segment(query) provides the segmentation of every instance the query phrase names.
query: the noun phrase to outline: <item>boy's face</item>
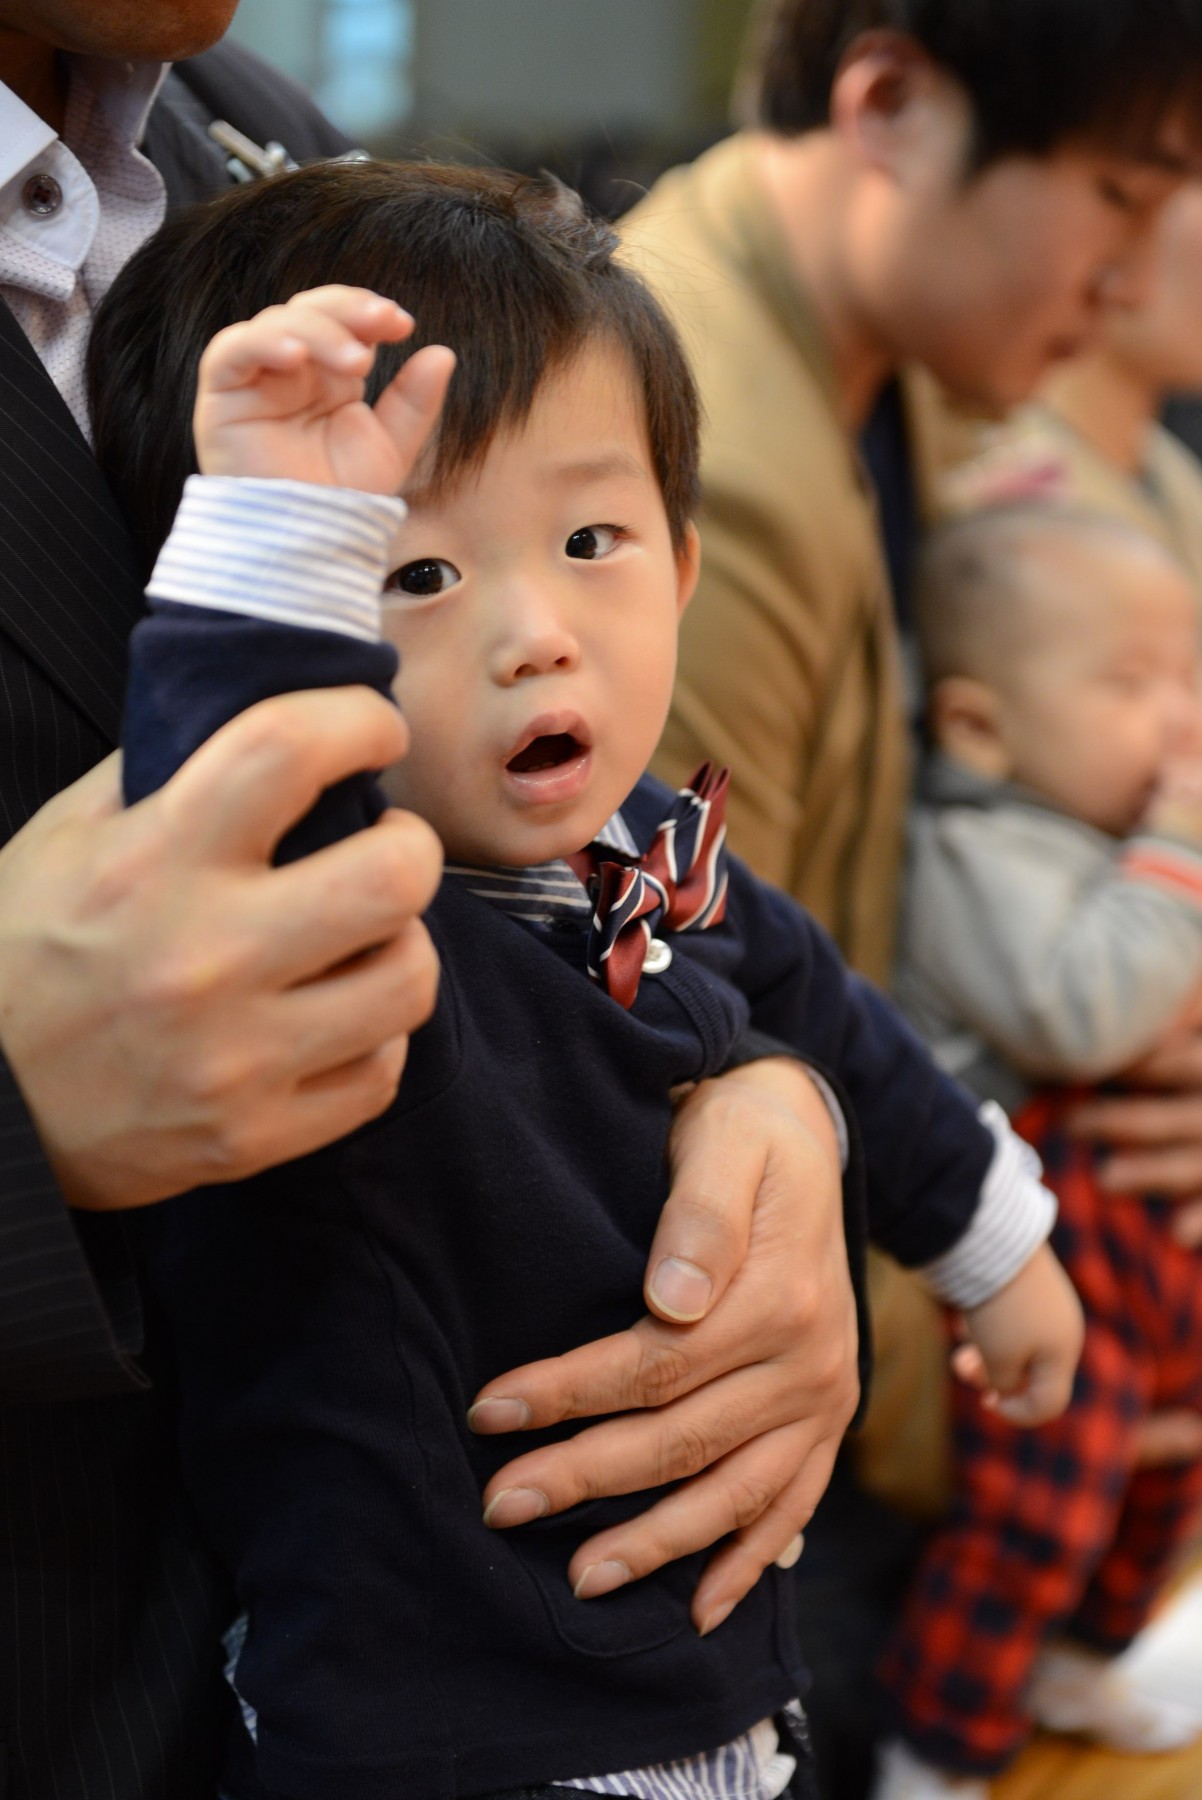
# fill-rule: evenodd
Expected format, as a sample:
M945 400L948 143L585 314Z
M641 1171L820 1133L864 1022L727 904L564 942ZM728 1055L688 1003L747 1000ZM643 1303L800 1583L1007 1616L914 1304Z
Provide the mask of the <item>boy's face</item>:
M432 494L413 490L398 552L399 568L385 597L385 632L402 655L396 694L412 730L412 750L385 780L392 799L424 816L439 833L451 859L519 867L562 857L588 844L638 781L662 732L674 679L677 623L697 575L695 533L683 554L676 553L651 459L641 401L625 356L600 342L545 378L523 427L497 435L481 467Z
M1067 539L1045 548L1024 577L1030 587L1022 604L1031 610L1030 639L995 685L1000 735L1010 759L1010 776L1077 818L1115 835L1127 835L1137 824L1170 760L1202 753L1202 708L1199 701L1198 600L1184 575L1155 547Z
M1160 209L1181 183L1187 164L1171 122L1145 157L1073 142L1044 157L1009 155L968 176L972 136L970 105L958 84L929 66L906 115L884 132L885 156L862 185L849 232L850 277L857 304L895 363L922 361L957 394L994 409L1006 408L1028 396L1054 364L1083 350L1097 338L1108 309L1139 297L1147 280Z

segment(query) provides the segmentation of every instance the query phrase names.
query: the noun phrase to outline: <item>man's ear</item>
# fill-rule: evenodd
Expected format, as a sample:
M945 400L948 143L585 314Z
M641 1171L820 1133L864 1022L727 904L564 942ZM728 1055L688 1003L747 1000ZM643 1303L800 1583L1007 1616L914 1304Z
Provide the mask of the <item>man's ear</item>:
M1000 705L996 693L983 682L971 678L955 676L945 678L935 684L929 700L928 719L931 735L937 747L956 762L988 780L1004 781L1012 774L1013 762L1002 733Z
M682 616L695 590L700 573L701 553L700 539L696 525L690 521L686 528L683 541L676 553L676 562L678 589L677 594L677 606L678 618Z
M900 32L881 30L863 33L847 48L831 88L831 128L855 154L861 164L897 178L904 175L912 152L926 143L934 124L947 129L946 115L955 98L956 128L963 129L969 103L956 82L932 60L916 40Z

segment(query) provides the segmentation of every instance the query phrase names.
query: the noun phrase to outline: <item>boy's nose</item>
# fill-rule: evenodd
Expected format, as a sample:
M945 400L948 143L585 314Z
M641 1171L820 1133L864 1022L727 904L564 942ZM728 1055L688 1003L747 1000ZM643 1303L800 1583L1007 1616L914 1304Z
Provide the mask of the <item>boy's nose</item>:
M576 637L564 621L549 608L538 605L530 605L517 610L497 644L493 661L494 678L507 687L534 676L571 672L579 665L580 649Z

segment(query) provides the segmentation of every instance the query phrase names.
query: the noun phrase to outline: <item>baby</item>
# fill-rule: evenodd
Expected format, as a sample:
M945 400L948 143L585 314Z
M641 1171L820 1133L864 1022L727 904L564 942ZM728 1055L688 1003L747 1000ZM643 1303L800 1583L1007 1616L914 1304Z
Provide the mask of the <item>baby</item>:
M1153 1410L1202 1406L1202 1273L1196 1253L1174 1237L1172 1207L1149 1196L1107 1196L1097 1184L1094 1154L1067 1135L1066 1116L1085 1085L1118 1075L1163 1041L1196 1003L1202 976L1202 746L1197 598L1183 571L1157 542L1103 516L1029 502L970 515L935 534L921 570L919 602L932 745L914 815L897 995L940 1061L984 1099L1000 1101L1042 1154L1061 1207L1053 1241L1085 1302L1088 1334L1074 1400L1064 1417L1021 1439L956 1397L957 1486L951 1516L928 1548L884 1672L895 1724L905 1739L886 1755L882 1796L983 1795L1037 1721L1135 1751L1183 1746L1202 1732L1202 1648L1196 1648L1162 1692L1149 1692L1117 1658L1144 1624L1175 1557L1199 1522L1202 1465L1136 1468L1137 1426Z
M238 1187L182 1198L139 1220L148 1280L169 1317L180 1385L185 1471L207 1530L233 1573L250 1624L236 1680L258 1723L227 1772L230 1795L322 1800L603 1792L649 1800L810 1794L791 1575L776 1568L730 1617L689 1621L700 1553L646 1577L603 1557L571 1591L564 1574L584 1519L599 1532L648 1500L602 1500L557 1519L534 1489L495 1495L482 1522L480 1493L503 1459L466 1414L487 1375L628 1327L641 1315L642 1264L663 1199L673 1092L722 1068L747 1024L793 1049L841 1090L877 1238L966 1313L1000 1407L1020 1418L1045 1418L1066 1400L1079 1330L1076 1300L1045 1242L1054 1209L1024 1146L941 1075L886 1002L849 974L814 923L724 853L722 775L706 769L677 797L642 775L669 706L678 619L696 579L697 402L682 351L652 297L614 258L615 238L557 184L484 171L361 164L312 168L243 190L169 226L128 265L97 321L93 361L97 444L153 555L193 464L189 417L200 352L194 475L151 580L152 615L135 633L126 737L126 795L135 803L225 719L268 691L362 680L395 693L412 729L412 752L386 779L390 794L434 823L447 847L448 875L427 919L444 969L436 1015L414 1040L398 1098L382 1119L335 1147ZM327 793L283 854L312 849L376 814L383 800L367 779ZM459 359L437 433L413 465L448 371L447 342Z

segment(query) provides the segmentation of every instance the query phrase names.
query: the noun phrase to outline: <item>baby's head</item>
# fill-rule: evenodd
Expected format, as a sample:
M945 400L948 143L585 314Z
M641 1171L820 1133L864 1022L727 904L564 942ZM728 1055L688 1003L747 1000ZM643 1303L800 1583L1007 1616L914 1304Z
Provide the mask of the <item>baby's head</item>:
M1199 705L1198 601L1184 572L1157 541L1103 515L1033 503L987 509L942 526L931 536L921 560L917 599L933 741L949 757L990 780L1016 782L1074 817L1113 835L1125 835L1138 823L1168 762L1202 751L1202 712Z
M520 865L561 857L587 844L637 781L661 733L673 683L677 621L695 582L698 413L694 384L677 337L647 288L615 258L617 238L558 183L485 170L428 165L326 164L251 186L169 224L123 271L97 319L90 366L97 450L150 563L168 530L186 477L194 468L190 423L199 355L219 328L329 281L370 288L402 303L418 321L412 339L381 351L367 391L373 399L407 355L429 341L451 345L459 360L440 426L405 493L409 507L385 601L385 630L402 654L397 694L412 728L412 753L388 778L393 797L431 820L454 859Z

